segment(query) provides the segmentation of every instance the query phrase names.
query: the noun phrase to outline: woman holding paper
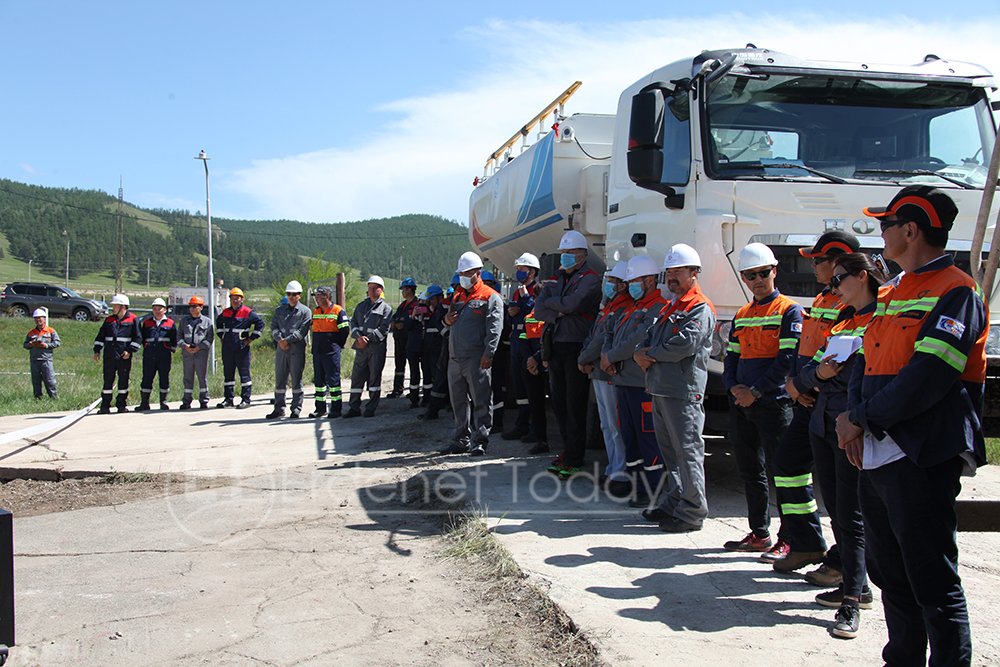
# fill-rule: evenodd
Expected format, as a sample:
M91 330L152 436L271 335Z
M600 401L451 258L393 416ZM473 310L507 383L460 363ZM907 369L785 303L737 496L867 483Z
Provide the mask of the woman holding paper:
M843 639L857 636L860 618L859 608L871 608L873 597L868 585L864 557L864 529L858 497L858 471L839 447L835 426L836 417L847 407L847 385L864 330L875 312L876 302L883 276L867 254L849 253L836 257L830 288L847 305L832 328L825 344L799 373L798 380L804 385L818 388L820 392L810 421L810 435L815 463L816 476L841 554L843 566L843 582L838 589L816 595L817 604L839 609L830 633Z

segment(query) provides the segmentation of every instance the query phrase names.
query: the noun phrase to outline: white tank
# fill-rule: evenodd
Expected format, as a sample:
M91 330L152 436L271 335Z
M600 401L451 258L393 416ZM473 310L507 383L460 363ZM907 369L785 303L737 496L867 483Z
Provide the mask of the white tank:
M603 243L607 218L606 188L615 117L611 115L575 114L560 122L557 131L551 131L524 152L503 165L477 185L470 198L470 241L479 253L503 271L511 271L515 259L525 251L539 256L556 251L560 237L570 226L584 234L591 246L591 263L603 266L603 249L594 250L593 243Z

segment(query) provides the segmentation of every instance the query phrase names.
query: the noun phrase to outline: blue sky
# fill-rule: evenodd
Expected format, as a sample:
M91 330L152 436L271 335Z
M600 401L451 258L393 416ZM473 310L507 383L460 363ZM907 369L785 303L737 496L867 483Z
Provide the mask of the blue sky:
M4 61L0 177L36 184L115 191L122 176L127 199L139 205L201 210L205 207L202 165L192 159L203 147L211 157L213 214L232 217L343 221L416 212L439 214L466 224L468 195L487 155L576 78L585 82L566 110L613 113L620 90L649 70L702 50L754 43L803 57L916 63L927 53L979 63L1000 74L999 8L978 8L975 18L929 18L941 13L941 2L838 2L834 9L808 9L800 3L771 1L766 14L747 9L746 3L590 2L326 2L19 2L0 0L0 55Z

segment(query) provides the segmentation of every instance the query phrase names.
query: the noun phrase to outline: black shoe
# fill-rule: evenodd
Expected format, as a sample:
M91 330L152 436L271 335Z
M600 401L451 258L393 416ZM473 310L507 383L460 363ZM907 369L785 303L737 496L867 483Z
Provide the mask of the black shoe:
M417 420L434 420L439 419L438 410L432 410L428 409L425 413L417 416Z
M326 411L325 407L322 409L318 409L313 412L309 413L308 418L322 418L326 416Z
M537 437L533 433L529 432L521 437L521 443L532 444L538 442Z
M267 419L275 419L284 417L285 413L283 408L275 408L272 412L268 413L265 417Z
M638 497L628 500L628 507L639 508L650 508L651 503L651 499L647 496L638 496Z
M610 495L617 498L626 498L631 496L632 492L632 485L630 482L622 480L613 480L608 483L607 490Z
M200 409L203 410L209 409L209 403L206 401L200 403Z
M97 414L109 414L112 412L111 411L110 407L102 407L98 410Z
M654 523L660 523L671 519L672 515L659 507L656 507L643 510L641 514L644 520Z
M366 418L370 418L375 417L375 411L366 409L362 415Z
M159 408L161 411L165 411L170 410L170 409L169 405L165 402L161 402Z
M835 589L816 595L815 598L816 603L827 608L838 608L844 603L843 583ZM873 595L870 588L864 588L859 597L859 607L862 609L871 609L873 605Z
M117 413L122 414L120 413L125 413L129 412L128 408L126 406L122 406L117 408Z
M522 430L514 429L514 430L503 432L500 437L504 440L517 440L522 438L527 434L527 430Z
M475 443L469 451L469 455L475 457L480 456L484 456L486 453L486 443Z
M360 410L350 409L347 413L343 414L343 418L347 419L348 418L360 417L362 414Z
M300 410L292 410L289 415L289 419L299 419L300 417Z
M392 391L388 394L386 396L387 399L393 399L398 398L403 396L403 392L394 390L395 391Z
M849 600L845 600L838 610L835 617L835 621L830 630L832 635L840 638L851 639L856 637L858 633L860 624L860 615L859 606L856 601Z
M182 403L179 408L179 410L183 411L192 409L191 408L191 404L189 403Z
M543 441L535 444L529 451L529 455L534 455L545 454L549 452L549 447L547 443Z
M245 409L250 408L252 404L250 400L242 400L240 404L235 407L238 409Z
M218 408L229 408L234 407L234 401L231 399L225 399L215 406Z
M469 445L456 442L438 452L440 455L457 455L470 453Z
M339 418L343 415L342 414L340 410L334 410L336 411L331 411L327 413L326 418L330 420L337 419L335 418Z
M136 413L137 412L143 412L148 411L151 409L149 404L144 402L135 408Z
M659 529L664 532L669 533L683 533L700 531L702 528L702 524L692 524L682 520L672 517L659 522Z

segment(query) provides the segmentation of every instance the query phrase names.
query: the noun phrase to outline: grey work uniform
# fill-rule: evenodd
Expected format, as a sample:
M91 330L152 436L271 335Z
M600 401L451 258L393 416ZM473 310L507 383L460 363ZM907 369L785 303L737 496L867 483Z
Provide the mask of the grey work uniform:
M211 319L203 314L197 317L186 315L180 319L178 334L181 349L183 368L183 404L190 405L192 401L195 375L197 376L199 387L199 402L203 404L208 402L209 398L208 391L207 370L211 346L214 339L214 325ZM192 353L187 350L185 346L194 346L199 349Z
M448 382L455 423L454 441L468 447L471 438L477 444L485 445L492 427L492 369L480 368L483 356L493 358L501 337L504 315L504 302L493 289L480 282L471 291L457 290L451 305L452 311L458 313L456 321L449 328L449 351ZM470 416L470 397L474 413Z
M311 326L312 316L311 310L300 302L293 307L289 304L282 304L274 312L271 322L271 337L276 343L282 340L288 341L288 349L283 350L279 345L276 349L275 362L275 380L274 405L275 409L283 409L285 405L286 385L291 375L292 397L290 409L293 413L300 411L303 397L302 378L305 365L306 339Z
M43 385L48 396L55 399L57 395L57 385L53 367L53 360L52 349L60 346L61 342L59 337L55 330L46 325L45 327L32 329L27 335L23 345L25 349L29 349L30 369L34 398L41 398ZM36 341L44 343L46 347L35 347L31 345Z
M657 442L665 465L666 482L656 504L676 519L692 525L701 525L708 514L704 468L705 445L702 434L705 418L703 402L708 376L708 366L716 320L713 306L696 285L664 309L649 330L643 345L656 361L646 373L646 389L652 397L654 424Z
M350 320L351 336L356 340L362 336L368 336L368 345L360 350L354 342L355 356L352 370L349 406L350 411L357 412L361 410L361 395L367 383L369 394L369 400L365 407L366 413L373 414L379 403L381 391L381 379L386 359L386 343L393 312L391 306L381 298L374 302L367 298L357 305Z

